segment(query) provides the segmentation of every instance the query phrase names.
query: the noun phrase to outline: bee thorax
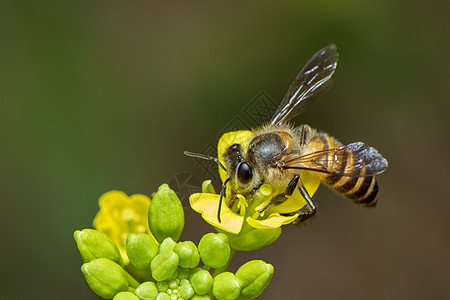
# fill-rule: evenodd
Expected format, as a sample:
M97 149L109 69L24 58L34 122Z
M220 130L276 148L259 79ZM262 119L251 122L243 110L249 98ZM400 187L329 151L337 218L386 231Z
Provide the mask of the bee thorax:
M252 140L249 146L247 154L248 159L253 165L257 166L269 166L273 164L276 157L278 157L283 150L284 146L282 138L280 134L274 133L266 133L257 136Z

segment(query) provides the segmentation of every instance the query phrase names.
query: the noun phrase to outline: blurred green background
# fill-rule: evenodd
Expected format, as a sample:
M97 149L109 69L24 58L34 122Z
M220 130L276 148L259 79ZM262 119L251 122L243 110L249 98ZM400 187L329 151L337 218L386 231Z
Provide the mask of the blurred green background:
M1 252L0 299L99 299L89 289L80 271L81 261L72 237L73 230L90 227L98 208L97 200L102 193L113 189L149 195L179 172L191 172L203 181L202 173L193 160L183 156L183 150L200 151L263 89L278 103L298 71L314 52L330 43L338 45L340 57L332 91L298 119L337 137L343 142L363 141L377 148L390 162L389 170L378 179L381 191L377 209L365 209L340 198L323 186L315 196L319 215L306 227L287 226L278 241L265 249L235 255L231 269L252 258L262 259L275 265L275 277L260 299L273 299L285 295L284 299L441 299L450 297L450 231L448 183L450 134L448 1L328 1L261 1L183 2L103 1L39 2L3 1L0 10L0 150ZM181 238L198 241L202 234L212 230L193 212L186 208L187 226Z

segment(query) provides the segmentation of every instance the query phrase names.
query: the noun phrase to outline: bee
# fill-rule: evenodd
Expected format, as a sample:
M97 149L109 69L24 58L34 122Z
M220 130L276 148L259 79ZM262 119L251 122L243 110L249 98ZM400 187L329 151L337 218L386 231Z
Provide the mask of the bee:
M332 76L336 69L338 57L336 45L330 45L315 53L298 74L290 86L280 105L269 122L254 130L247 147L237 143L231 145L223 154L223 163L214 157L185 151L186 155L214 161L227 172L227 177L222 186L218 217L220 222L220 206L225 195L226 185L230 183L233 193L243 194L250 201L264 183L280 188L280 193L273 197L267 205L258 212L262 213L271 206L283 203L297 188L308 204L294 213L298 215L297 222L301 222L316 214L316 206L302 183L302 175L308 172L319 178L321 182L355 203L365 206L375 206L378 198L378 187L375 176L385 171L388 166L387 160L375 149L361 142L356 142L346 145L326 133L318 131L305 124L295 127L287 122L304 111L308 106L316 102L332 85Z

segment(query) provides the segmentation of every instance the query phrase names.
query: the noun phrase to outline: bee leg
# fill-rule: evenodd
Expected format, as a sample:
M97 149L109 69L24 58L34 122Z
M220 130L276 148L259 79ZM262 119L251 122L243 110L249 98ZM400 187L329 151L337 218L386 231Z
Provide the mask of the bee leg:
M258 211L260 213L264 212L268 208L273 205L279 205L286 201L288 196L291 196L295 190L299 181L300 177L299 175L295 175L291 181L288 184L284 192L275 196L266 206Z
M295 213L299 215L295 222L297 224L306 220L315 215L316 211L316 207L309 194L301 182L298 184L298 188L301 194L306 201L307 201L307 205L306 205Z
M230 179L231 178L228 178L223 182L222 187L220 194L218 209L217 216L219 223L221 223L221 216L220 218L221 209L223 198L226 198L226 186Z

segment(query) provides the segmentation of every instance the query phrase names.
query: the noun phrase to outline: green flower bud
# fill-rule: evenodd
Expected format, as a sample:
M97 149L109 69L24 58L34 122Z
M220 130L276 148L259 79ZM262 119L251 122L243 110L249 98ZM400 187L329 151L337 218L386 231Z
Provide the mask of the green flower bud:
M156 283L156 287L157 287L159 292L165 292L167 291L169 287L168 282L164 281L160 281Z
M179 279L177 280L176 278L175 280L171 280L169 283L169 288L173 290L178 288L179 283Z
M85 229L81 231L78 230L74 232L74 237L79 251L84 262L89 262L95 259L100 258L107 258L113 261L122 266L123 266L123 263L121 255L117 245L115 243L108 235L102 232L92 229Z
M149 268L152 260L157 254L158 250L158 246L156 242L150 235L146 234L141 234L129 233L127 239L126 244L127 254L129 258L132 265L139 269L145 269Z
M126 291L127 292L120 292L114 296L113 300L140 300L136 295L130 292Z
M81 270L90 288L99 296L106 299L111 299L119 292L128 290L128 281L125 272L120 265L106 258L99 258L83 264Z
M159 293L156 297L156 300L170 300L170 296L166 293L164 292Z
M186 242L181 242L176 245L173 249L174 252L178 255L180 259L179 264L182 268L192 268L197 267L200 261L200 256L197 248L195 244L191 241L184 241Z
M225 272L217 275L214 279L213 288L212 286L212 291L214 295L217 300L233 300L238 298L241 291L242 281L231 272Z
M181 285L180 290L179 288L180 294L180 296L184 299L190 299L195 293L195 292L192 286L189 282L186 283Z
M171 251L160 253L151 261L151 267L152 277L157 281L163 281L169 279L177 269L179 261L179 257L175 252Z
M198 247L199 252L202 260L206 265L216 269L225 266L229 260L231 251L227 236L222 233L215 234L213 233L209 233L204 235L200 241Z
M234 250L241 251L249 251L259 249L263 247L272 243L277 240L281 233L281 227L266 229L254 229L248 232L242 234L236 235L227 235L230 239L229 241L231 246Z
M216 192L212 184L211 180L205 180L202 184L202 193L207 193L216 194Z
M203 268L199 267L195 267L194 269L190 270L190 273L188 278L190 279L188 280L191 280L193 275L198 272L204 270Z
M196 294L201 295L206 294L211 288L213 284L213 279L211 275L208 271L201 269L196 272L191 276L190 280L192 287L193 287Z
M151 202L149 209L149 226L150 230L160 244L165 238L170 237L177 242L182 232L184 225L184 214L181 202L173 190L171 190L167 184L162 184L158 189L158 190Z
M248 262L243 265L237 270L236 275L242 282L242 289L240 299L253 299L259 296L268 285L270 282L273 275L274 269L272 265L268 264L261 260L253 260Z
M155 283L149 281L141 284L136 288L135 293L141 300L155 300L157 295L158 295L159 291Z
M177 244L171 237L166 237L161 243L159 247L159 253L165 252L168 251L173 251L174 246Z

